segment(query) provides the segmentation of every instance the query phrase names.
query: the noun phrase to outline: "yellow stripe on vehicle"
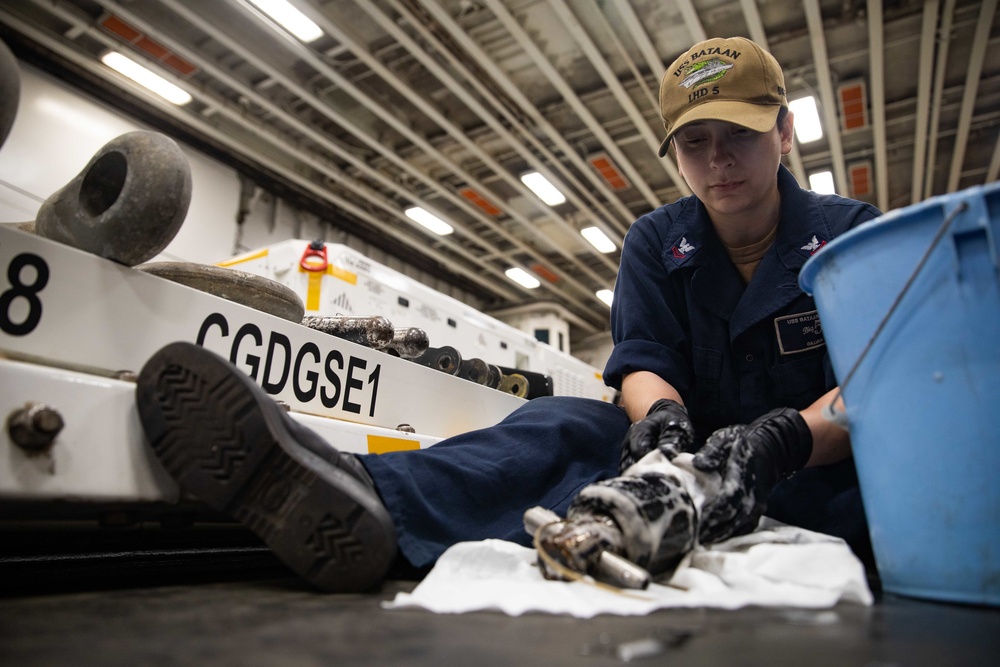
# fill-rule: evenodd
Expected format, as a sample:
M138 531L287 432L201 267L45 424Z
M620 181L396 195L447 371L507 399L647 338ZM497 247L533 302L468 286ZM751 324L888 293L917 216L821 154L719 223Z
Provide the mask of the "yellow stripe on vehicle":
M216 266L223 267L227 267L268 256L268 249L264 249L258 251L238 256L225 260L216 263Z
M352 285L357 285L357 276L356 274L345 269L334 265L331 262L327 267L327 273Z
M320 299L323 274L318 272L308 272L307 285L307 291L305 307L306 311L318 311L320 308Z
M419 441L405 438L401 438L369 434L367 437L368 443L368 452L372 454L381 454L396 451L404 451L420 449L420 445Z

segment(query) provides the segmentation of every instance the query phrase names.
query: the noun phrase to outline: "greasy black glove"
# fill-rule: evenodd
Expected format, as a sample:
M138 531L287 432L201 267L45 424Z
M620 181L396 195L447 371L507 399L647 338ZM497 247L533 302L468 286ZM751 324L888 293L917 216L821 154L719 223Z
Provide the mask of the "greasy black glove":
M623 472L630 466L655 449L659 449L670 458L684 451L693 451L694 431L686 408L676 401L669 399L659 399L652 405L644 418L632 424L628 430L622 444L619 472Z
M704 472L718 472L721 476L721 487L718 495L703 507L699 533L699 542L706 545L751 532L757 525L765 510L768 497L777 483L803 467L811 456L813 443L811 431L801 415L795 410L784 408L767 413L750 424L726 427L713 433L692 460L693 466Z

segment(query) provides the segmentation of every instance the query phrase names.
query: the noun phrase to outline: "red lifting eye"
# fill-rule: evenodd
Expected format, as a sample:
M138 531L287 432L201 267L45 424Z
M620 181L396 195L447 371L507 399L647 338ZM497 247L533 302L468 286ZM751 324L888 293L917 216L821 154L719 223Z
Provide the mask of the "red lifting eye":
M327 251L324 244L319 244L311 243L305 250L300 260L300 265L303 270L310 272L325 272L328 266Z

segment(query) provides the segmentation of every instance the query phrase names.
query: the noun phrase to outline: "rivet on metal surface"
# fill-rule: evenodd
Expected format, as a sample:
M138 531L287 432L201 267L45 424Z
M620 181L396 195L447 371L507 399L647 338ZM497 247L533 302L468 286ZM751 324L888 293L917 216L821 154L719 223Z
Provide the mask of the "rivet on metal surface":
M53 408L42 403L29 402L22 408L18 408L9 414L6 423L8 433L12 441L19 447L29 452L36 453L41 452L51 447L56 437L64 426L64 421L60 413Z
M402 432L409 433L416 433L415 429L410 424L404 423L398 425L395 430Z

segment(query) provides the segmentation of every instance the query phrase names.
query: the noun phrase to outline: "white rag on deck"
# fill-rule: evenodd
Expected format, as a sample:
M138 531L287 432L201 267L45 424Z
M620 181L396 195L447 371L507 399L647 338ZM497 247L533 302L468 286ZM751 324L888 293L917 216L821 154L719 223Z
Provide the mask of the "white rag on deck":
M734 609L745 606L786 607L815 609L831 607L842 601L871 606L873 598L867 584L864 567L842 540L764 519L754 533L695 550L686 558L667 585L652 583L647 590L609 591L583 581L567 582L545 580L536 565L536 551L507 541L495 540L458 543L446 551L423 581L410 593L398 593L394 600L382 603L386 609L420 608L437 613L460 613L493 609L515 617L530 611L589 618L599 614L644 615L661 608L682 607L705 607Z

